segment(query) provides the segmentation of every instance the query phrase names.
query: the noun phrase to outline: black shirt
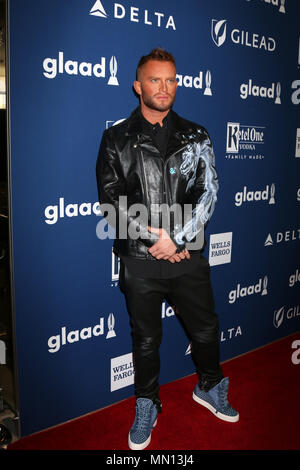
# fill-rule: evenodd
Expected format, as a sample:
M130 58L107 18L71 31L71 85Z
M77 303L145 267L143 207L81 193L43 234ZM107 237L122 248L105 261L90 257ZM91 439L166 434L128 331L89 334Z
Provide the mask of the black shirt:
M190 251L191 259L184 259L179 262L172 263L168 260L144 259L137 259L137 258L121 256L121 262L123 261L130 272L137 277L150 278L157 278L166 279L180 276L194 269L201 258L200 250L195 251ZM165 158L167 150L168 142L171 130L171 122L169 114L163 119L163 127L159 123L153 124L145 119L140 110L139 109L140 118L142 122L143 134L150 136L161 155Z

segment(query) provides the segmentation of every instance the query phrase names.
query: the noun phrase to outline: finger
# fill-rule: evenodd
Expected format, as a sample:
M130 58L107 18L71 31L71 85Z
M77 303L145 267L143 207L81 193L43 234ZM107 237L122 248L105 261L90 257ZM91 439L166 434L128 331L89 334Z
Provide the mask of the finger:
M159 234L160 230L160 229L154 227L148 226L147 227L148 231L149 231L153 233Z
M190 259L190 254L188 250L185 250L185 257L188 259Z

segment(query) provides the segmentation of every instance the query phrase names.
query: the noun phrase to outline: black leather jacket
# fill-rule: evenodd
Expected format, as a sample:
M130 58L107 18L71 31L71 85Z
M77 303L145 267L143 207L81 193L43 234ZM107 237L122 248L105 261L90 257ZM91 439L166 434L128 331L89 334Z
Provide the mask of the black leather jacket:
M180 225L178 219L171 216L171 221L168 232L180 252L185 246L189 248L199 232L204 229L214 210L218 188L218 182L212 145L208 134L205 128L182 118L171 109L170 114L171 130L165 159L160 153L150 137L142 132L141 120L137 108L128 119L104 131L97 161L96 172L100 204L102 212L116 229L116 236L113 249L117 255L148 259L154 259L148 250L158 239L157 235L151 234L147 228L157 215L158 207L166 203L168 208L177 203L182 208L187 204L190 209L189 214ZM134 204L143 204L149 211L149 217L143 219L140 212L136 212ZM111 204L115 210L115 218L110 212L104 213L109 207L103 204ZM131 237L123 230L131 225Z

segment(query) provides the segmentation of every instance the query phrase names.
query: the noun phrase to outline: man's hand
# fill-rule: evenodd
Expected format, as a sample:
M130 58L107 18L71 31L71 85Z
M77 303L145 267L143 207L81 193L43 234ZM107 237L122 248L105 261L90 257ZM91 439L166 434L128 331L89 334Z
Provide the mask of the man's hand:
M188 258L186 259L190 259L190 254L188 250L186 249L180 252L181 253L176 253L167 260L172 263L179 262L183 259Z
M152 256L153 256L157 259L162 259L167 260L176 253L177 247L171 239L165 229L161 228L155 228L148 226L148 230L153 233L157 234L159 237L158 241L150 248L148 250Z
M153 233L155 233L159 236L159 240L148 250L151 254L153 256L157 259L162 259L167 260L172 263L179 262L184 258L190 259L190 254L186 249L179 253L176 253L177 247L171 239L165 229L159 228L161 229L153 228L148 226L148 230Z

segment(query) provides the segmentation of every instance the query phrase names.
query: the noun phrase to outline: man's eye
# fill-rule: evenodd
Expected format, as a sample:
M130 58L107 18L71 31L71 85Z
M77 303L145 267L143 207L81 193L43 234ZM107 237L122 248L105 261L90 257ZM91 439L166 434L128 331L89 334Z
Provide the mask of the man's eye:
M151 79L151 82L157 82L159 80L155 79Z

